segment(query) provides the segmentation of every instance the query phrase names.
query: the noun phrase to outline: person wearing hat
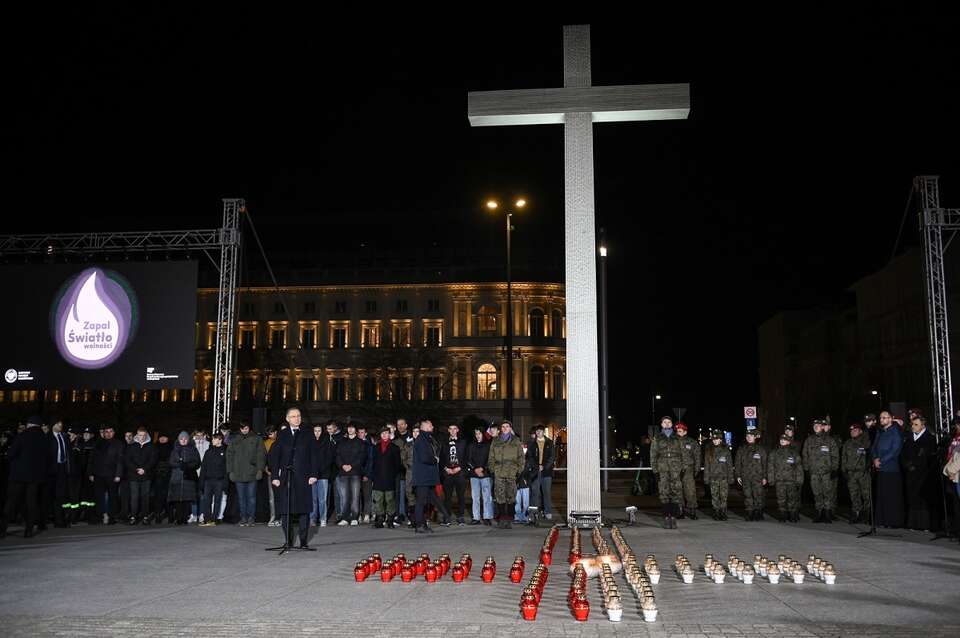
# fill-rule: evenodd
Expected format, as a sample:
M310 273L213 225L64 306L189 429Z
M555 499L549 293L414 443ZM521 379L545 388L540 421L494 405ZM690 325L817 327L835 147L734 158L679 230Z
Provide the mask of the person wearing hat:
M849 428L851 438L842 444L841 457L841 467L845 477L851 504L851 512L850 523L869 523L871 519L871 477L870 473L871 459L870 452L871 442L868 434L859 423L853 423Z
M778 505L778 521L783 522L799 522L800 494L804 477L804 472L800 455L792 444L792 436L784 432L779 438L780 446L770 454L768 468L768 484L775 487Z
M735 478L733 456L724 439L723 432L719 430L713 430L710 435L712 445L708 445L704 452L704 481L709 484L713 511L711 516L716 520L727 520L727 504L729 485L733 483Z
M394 529L397 510L395 495L396 482L403 469L400 456L400 448L392 443L391 437L391 429L385 425L380 431L378 441L374 448L371 476L372 490L372 508L374 527Z
M748 428L745 435L746 444L737 451L735 462L737 481L743 490L745 503L746 515L745 519L749 521L756 521L763 520L762 512L765 499L764 488L767 483L767 466L768 458L767 451L758 443L759 431L755 428Z
M511 529L516 507L517 480L525 468L525 455L520 439L513 433L512 422L503 420L500 427L500 434L491 443L488 459L489 466L494 478L493 483L493 492L498 527Z
M683 462L680 476L683 499L683 510L679 513L678 518L683 518L685 513L691 520L697 520L697 493L695 479L700 470L701 464L701 448L699 443L694 439L688 437L688 426L683 422L678 422L676 428L677 435L681 443L681 451Z
M665 529L677 529L675 517L681 514L682 495L681 474L683 466L682 441L674 434L672 417L664 416L661 420L661 431L657 433L651 443L651 469L657 480L659 496L661 503Z
M31 538L34 533L34 525L41 522L39 509L39 492L47 480L50 457L48 440L41 427L43 420L35 416L28 419L25 430L13 440L8 451L9 475L7 497L3 516L0 520L0 538L6 536L8 521L12 519L23 502L25 514L24 538Z
M792 422L788 422L784 427L784 434L787 434L790 438L790 446L793 447L796 453L799 457L801 453L801 447L797 441L797 433L795 424Z
M823 419L814 419L812 423L814 433L808 437L804 443L802 457L804 468L809 474L810 487L813 493L817 514L813 520L814 523L833 523L833 508L836 501L836 484L840 463L840 447L834 438L827 433L827 422Z
M192 504L197 502L197 486L198 476L197 471L201 466L202 461L196 445L187 431L181 431L170 454L169 463L171 470L167 499L169 503L173 504L175 510L173 523L177 525L187 524Z

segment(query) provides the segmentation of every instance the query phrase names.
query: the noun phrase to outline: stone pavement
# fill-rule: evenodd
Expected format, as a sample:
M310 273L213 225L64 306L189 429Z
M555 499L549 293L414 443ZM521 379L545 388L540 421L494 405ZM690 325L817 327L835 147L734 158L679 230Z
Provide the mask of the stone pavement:
M641 513L639 525L621 530L637 554L656 553L665 574L655 589L660 612L656 623L646 623L629 603L620 624L609 623L601 612L598 591L592 591L590 621L577 624L565 609L568 581L562 565L553 565L536 622L525 622L518 617L519 585L511 584L502 572L514 555L523 554L533 564L547 529L527 527L504 531L482 527L437 527L434 535L415 535L409 530L378 530L367 527L314 529L311 544L319 551L278 556L262 549L281 540L277 529L263 527L75 527L69 530L52 530L27 541L14 535L0 542L0 636L265 635L281 632L373 636L537 636L541 635L704 636L956 636L960 631L960 544L929 540L928 535L903 530L901 538L856 538L857 528L840 522L830 525L699 521L679 521L680 530L663 530L655 518ZM833 587L809 578L803 585L730 582L717 586L700 575L692 585L682 584L669 567L679 552L698 565L707 551L719 556L787 553L799 560L814 552L835 563L840 576ZM352 565L375 550L386 557L401 551L409 555L471 552L476 561L493 554L501 568L494 583L483 585L476 570L466 583L454 584L448 577L435 584L352 580ZM557 554L565 558L569 532L561 531Z

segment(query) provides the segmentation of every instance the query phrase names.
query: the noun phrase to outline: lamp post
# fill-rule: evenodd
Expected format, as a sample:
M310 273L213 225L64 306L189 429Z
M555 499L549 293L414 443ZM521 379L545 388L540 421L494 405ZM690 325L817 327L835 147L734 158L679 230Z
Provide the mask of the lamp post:
M600 291L601 301L600 305L601 319L601 420L603 444L602 449L602 458L604 467L610 467L609 446L610 429L609 424L608 369L607 303L606 284L607 278L606 274L607 268L607 248L605 240L605 230L601 227L599 252L601 269L601 286ZM603 472L603 488L606 493L609 487L608 480L610 470Z
M661 395L657 394L652 396L651 419L652 427L655 427L657 425L655 415L655 405L656 401L662 399Z
M504 418L512 423L513 419L513 360L512 335L513 331L512 318L512 292L511 269L511 247L512 221L513 211L506 211L506 263L507 285L507 297L505 323L506 385L506 390L504 402ZM489 211L494 212L501 206L498 201L492 199L487 201L486 206ZM519 198L514 203L515 209L523 209L527 203L525 199Z

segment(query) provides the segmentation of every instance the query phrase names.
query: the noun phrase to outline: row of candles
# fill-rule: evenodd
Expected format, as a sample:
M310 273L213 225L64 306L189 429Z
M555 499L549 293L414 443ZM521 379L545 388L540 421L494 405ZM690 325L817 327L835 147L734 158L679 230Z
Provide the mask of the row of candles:
M559 530L557 526L553 526L546 536L540 551L540 562L534 570L529 581L522 591L520 601L520 609L523 619L531 621L535 620L539 605L548 576L547 566L551 564L553 550L559 537ZM523 564L522 557L518 556L511 570L511 582L519 582L523 573ZM518 561L520 568L519 574L514 581L514 570L518 565Z
M660 573L655 556L651 554L647 555L644 561L642 571L634 553L616 525L611 528L611 537L620 555L623 566L625 578L630 585L640 603L645 622L655 622L658 612L653 591L651 584L659 583ZM607 569L603 572L606 576Z
M559 537L559 528L556 526L552 526L544 541L539 554L539 558L541 563L548 566L552 564L552 553Z
M408 561L402 552L384 563L379 553L375 553L355 564L354 575L356 582L362 582L367 578L379 572L381 581L388 582L398 575L403 582L412 582L416 577L423 576L427 582L435 582L452 570L452 580L458 584L468 577L473 563L470 554L463 554L457 563L453 564L448 554L441 554L437 560L431 561L429 555L425 553L413 561ZM485 562L482 577L485 583L492 581L496 569L491 556Z
M767 578L771 584L778 584L781 576L791 579L796 585L804 582L804 565L781 553L775 561L759 554L754 555L752 565L740 559L734 554L728 556L726 571L720 562L714 559L712 554L706 554L704 561L704 572L706 576L713 579L716 584L723 584L726 572L746 584L751 584L758 573L761 578ZM832 565L814 555L809 555L806 571L830 584L835 584L836 572ZM683 582L692 582L692 576L689 581L685 576Z

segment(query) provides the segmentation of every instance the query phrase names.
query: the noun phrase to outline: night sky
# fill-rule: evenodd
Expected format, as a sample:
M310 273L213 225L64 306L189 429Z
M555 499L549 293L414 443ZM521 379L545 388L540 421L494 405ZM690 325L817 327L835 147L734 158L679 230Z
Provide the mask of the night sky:
M467 91L562 86L562 18L520 23L505 14L485 23L440 13L418 23L300 14L84 13L76 12L7 23L4 115L0 130L4 175L4 233L216 227L222 196L245 196L275 268L296 260L330 268L348 250L421 254L432 247L503 260L502 220L483 213L486 196L524 194L532 205L516 221L513 256L518 264L557 264L563 243L563 140L560 126L471 129L466 116ZM648 423L651 391L666 396L657 411L684 405L695 424L733 424L758 397L756 326L779 310L826 303L889 260L914 174L940 173L944 206L960 206L957 23L937 14L699 15L690 7L678 14L575 16L566 22L592 24L594 84L691 82L692 113L688 121L606 124L595 126L597 217L608 233L612 412L625 424ZM915 217L908 220L900 248L916 241Z

